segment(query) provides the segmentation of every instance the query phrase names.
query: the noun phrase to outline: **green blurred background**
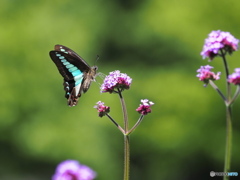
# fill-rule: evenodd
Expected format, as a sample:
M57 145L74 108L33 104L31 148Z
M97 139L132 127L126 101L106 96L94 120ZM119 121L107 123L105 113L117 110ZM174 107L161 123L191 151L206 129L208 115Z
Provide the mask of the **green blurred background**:
M165 179L172 180L212 179L209 175L210 171L223 172L225 141L225 109L224 104L216 92L210 87L204 88L202 83L196 77L196 70L202 65L209 64L208 60L202 60L200 53L205 39L212 30L230 31L236 38L240 38L239 21L240 1L230 0L193 1L189 0L180 1L174 0L163 1L153 0L96 0L88 1L80 0L52 1L44 0L40 1L32 0L1 0L0 13L0 75L1 79L0 118L0 180L46 180L51 178L58 163L67 159L75 159L89 166L98 173L97 180L121 180L123 173L123 136L112 123L105 117L99 118L96 111L93 107L97 101L101 100L111 107L111 115L122 125L122 115L118 95L100 94L99 85L101 78L97 78L98 83L93 83L87 94L82 96L78 105L71 108L67 106L62 83L62 78L48 54L55 44L62 44L69 47L78 53L92 65L96 64L101 72L107 74L111 71L116 70L126 73L133 78L132 88L124 93L131 125L135 123L139 116L135 110L143 97L152 100L155 104L152 108L152 113L145 117L143 122L131 136L131 180ZM239 116L240 99L233 106L234 115L233 126L233 146L231 170L240 173L240 158L239 154L240 142L240 127ZM236 67L240 67L240 52L236 52L229 58L230 72ZM210 65L214 66L216 71L223 71L221 58L216 58ZM223 79L216 83L225 93L225 85ZM100 60L96 62L96 55L100 55Z

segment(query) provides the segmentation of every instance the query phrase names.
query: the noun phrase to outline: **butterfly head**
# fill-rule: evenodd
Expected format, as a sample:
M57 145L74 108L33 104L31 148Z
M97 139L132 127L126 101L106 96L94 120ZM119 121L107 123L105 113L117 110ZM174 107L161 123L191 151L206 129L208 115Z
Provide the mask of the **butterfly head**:
M98 69L98 67L97 66L93 66L92 68L91 66L91 71L92 77L91 75L92 81L95 81L95 79L98 75L97 71Z

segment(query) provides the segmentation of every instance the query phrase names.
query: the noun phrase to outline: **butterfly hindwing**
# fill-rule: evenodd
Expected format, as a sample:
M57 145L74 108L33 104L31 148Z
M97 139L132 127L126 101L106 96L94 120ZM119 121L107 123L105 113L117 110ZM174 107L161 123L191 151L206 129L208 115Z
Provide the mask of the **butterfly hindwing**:
M60 73L64 79L64 84L63 82L65 92L66 92L65 96L68 100L68 105L70 106L74 106L77 104L78 100L82 93L85 93L89 88L92 81L94 81L96 74L97 67L95 66L91 67L85 62L83 58L69 48L66 47L61 45L55 45L55 50L51 51L50 52L50 56L53 61L56 65Z

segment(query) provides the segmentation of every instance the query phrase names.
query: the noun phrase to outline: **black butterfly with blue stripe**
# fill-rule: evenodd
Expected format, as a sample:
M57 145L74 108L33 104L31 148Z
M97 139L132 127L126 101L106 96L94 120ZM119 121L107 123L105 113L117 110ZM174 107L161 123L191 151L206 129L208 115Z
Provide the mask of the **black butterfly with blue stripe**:
M49 52L51 58L56 65L58 69L64 80L64 90L66 91L65 96L68 100L68 105L72 107L73 106L77 105L79 97L88 90L92 81L95 81L95 77L97 76L97 66L90 67L83 58L79 56L79 55L69 48L65 46L61 45L55 45L55 50Z

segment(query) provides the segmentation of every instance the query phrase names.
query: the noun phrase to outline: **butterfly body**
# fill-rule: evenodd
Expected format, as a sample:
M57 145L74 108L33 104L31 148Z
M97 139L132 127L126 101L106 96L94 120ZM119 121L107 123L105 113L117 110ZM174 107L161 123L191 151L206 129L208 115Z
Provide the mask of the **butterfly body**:
M63 82L65 93L66 91L65 96L68 100L68 104L69 106L73 106L77 105L79 97L88 90L92 81L95 81L95 77L97 76L96 70L97 72L97 66L90 67L83 58L79 56L79 55L69 48L65 46L61 45L55 45L55 50L49 52L51 58L56 65L58 69L64 80L64 84Z

